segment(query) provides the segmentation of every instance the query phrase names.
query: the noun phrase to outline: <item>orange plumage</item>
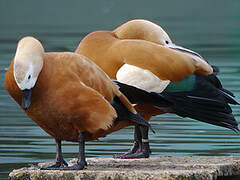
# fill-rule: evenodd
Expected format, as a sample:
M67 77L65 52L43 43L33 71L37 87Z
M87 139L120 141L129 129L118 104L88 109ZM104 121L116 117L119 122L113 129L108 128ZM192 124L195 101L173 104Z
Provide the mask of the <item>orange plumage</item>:
M112 31L96 31L89 34L82 39L75 52L88 57L98 65L111 78L116 79L121 91L126 95L133 104L137 104L135 108L146 120L150 120L151 117L165 113L174 113L182 117L189 117L201 121L238 131L238 124L233 115L229 104L239 104L232 98L233 94L223 88L219 80L216 76L216 68L213 74L213 67L206 62L198 53L180 46L173 44L167 33L159 26L147 20L132 20L120 26ZM114 157L121 158L144 158L149 157L150 151L149 147L147 130L141 131L136 125L134 135L134 145L128 153ZM220 103L223 107L218 107ZM122 127L126 125L122 123Z
M120 68L125 64L133 65L150 71L160 79L174 81L180 81L186 77L193 74L200 74L204 75L211 74L213 71L210 65L204 62L197 62L189 56L184 53L173 50L164 46L166 43L164 40L171 42L167 34L157 25L145 20L134 20L126 23L117 28L113 31L100 31L92 32L82 39L75 52L90 58L93 61L111 78L116 79L116 75ZM164 112L151 105L137 105L135 108L148 120L154 115L162 114Z
M102 137L123 127L119 123L128 125L137 123L148 126L144 119L139 115L128 100L118 89L104 72L95 64L87 58L76 53L66 52L59 52L45 53L41 43L36 39L32 37L25 37L19 41L16 54L9 67L5 77L5 85L6 89L13 98L24 110L27 115L56 140L56 163L49 167L43 167L42 170L46 169L79 170L84 168L86 164L85 155L85 141L92 140ZM79 152L78 161L76 165L68 167L63 167L68 165L63 159L61 145L61 140L79 142Z
M43 60L44 60L44 64L35 86L32 90L31 104L29 109L25 110L26 114L48 133L56 139L70 141L77 141L77 136L79 131L86 131L87 135L86 140L92 140L106 135L98 135L98 133L110 128L112 128L113 121L117 116L117 115L113 107L109 104L115 96L119 97L131 112L137 113L128 101L106 75L102 70L97 67L94 63L84 56L68 52L62 53L44 53ZM21 92L15 81L13 73L13 68L14 60L13 60L7 71L5 78L5 87L9 93L19 105L21 105L22 97Z

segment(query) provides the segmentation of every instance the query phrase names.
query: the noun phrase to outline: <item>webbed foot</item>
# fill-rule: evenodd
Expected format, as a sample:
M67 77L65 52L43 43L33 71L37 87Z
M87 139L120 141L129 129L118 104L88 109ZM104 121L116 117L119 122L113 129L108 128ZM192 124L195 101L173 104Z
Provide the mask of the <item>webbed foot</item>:
M54 170L59 168L68 167L68 163L66 161L62 160L63 161L56 161L56 163L50 166L44 167L39 168L42 170Z
M64 167L56 168L59 170L80 170L85 169L83 168L87 165L86 161L82 161L72 166Z
M149 158L150 154L150 152L142 151L138 152L140 151L138 151L134 153L127 153L118 155L114 155L113 158L118 159L130 159L145 158Z

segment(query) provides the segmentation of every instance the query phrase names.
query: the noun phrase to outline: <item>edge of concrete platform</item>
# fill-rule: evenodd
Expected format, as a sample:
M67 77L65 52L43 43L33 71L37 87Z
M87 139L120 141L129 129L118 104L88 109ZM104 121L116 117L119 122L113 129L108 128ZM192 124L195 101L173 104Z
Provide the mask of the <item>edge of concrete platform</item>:
M177 179L199 179L210 180L225 177L229 177L240 178L240 157L231 156L219 157L191 157L157 157L146 159L124 159L102 158L87 158L88 166L83 170L76 171L44 170L40 170L39 167L44 166L51 164L52 163L39 163L38 165L30 167L26 167L19 169L13 170L9 175L9 179L14 180L19 180L28 179L32 180L39 179L54 179L65 180L72 179L70 180L81 179L110 179L153 179L151 180L160 179L170 179L168 180ZM69 163L74 165L76 163L76 159L72 159Z

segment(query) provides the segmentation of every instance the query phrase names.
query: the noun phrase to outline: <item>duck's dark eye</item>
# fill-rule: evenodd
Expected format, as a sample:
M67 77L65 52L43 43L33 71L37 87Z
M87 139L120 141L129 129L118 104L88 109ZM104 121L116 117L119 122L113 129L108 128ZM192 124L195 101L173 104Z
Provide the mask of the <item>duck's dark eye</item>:
M169 41L165 41L166 44L169 44Z
M31 76L30 74L28 77L28 81L31 77Z

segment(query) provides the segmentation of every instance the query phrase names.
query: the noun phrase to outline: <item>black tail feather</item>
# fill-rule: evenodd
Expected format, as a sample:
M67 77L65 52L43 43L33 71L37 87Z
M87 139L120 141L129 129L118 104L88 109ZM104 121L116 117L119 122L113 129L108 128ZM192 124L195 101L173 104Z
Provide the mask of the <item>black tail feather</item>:
M214 125L220 126L231 129L235 131L239 131L238 126L238 124L234 117L231 113L231 108L227 105L225 105L225 108L221 108L221 106L219 106L218 101L215 101L216 104L214 106L213 103L214 101L209 100L209 105L207 105L207 100L202 101L200 98L198 101L192 99L192 97L185 97L181 96L177 98L168 97L171 98L174 102L175 100L175 104L172 108L175 113L180 116L184 117L188 117Z
M137 124L149 127L152 131L154 134L155 132L152 128L150 124L139 114L134 114L127 109L117 96L116 95L114 99L111 103L111 104L114 108L116 111L118 116L116 120L114 121L124 120L128 120L132 122L137 123Z
M231 129L237 132L239 131L237 122L232 114L232 110L229 104L239 105L239 103L232 98L234 94L228 90L224 89L220 81L216 76L219 71L217 67L213 67L214 73L210 75L206 76L199 75L195 75L195 85L193 91L175 92L165 92L165 91L161 93L147 92L138 88L121 83L117 81L114 81L116 85L118 85L121 92L125 94L130 101L135 104L151 104L158 107L166 112L171 112L183 117L188 117L204 122L215 125L220 126Z
M233 93L230 91L224 88L223 87L220 81L217 77L216 75L220 72L218 67L214 66L212 66L213 70L213 74L207 76L204 78L208 79L209 83L210 81L211 83L212 84L217 88L223 92L233 97L235 97Z
M188 92L183 92L171 93L165 92L163 93L164 97L170 101L174 104L171 108L172 108L173 112L180 116L185 117L189 117L201 121L211 124L220 126L231 129L235 131L239 131L237 122L232 114L232 110L229 104L240 104L234 100L231 96L233 95L230 91L226 90L222 87L221 83L217 77L213 73L210 76L204 76L196 75L196 81L195 86L193 90Z
M116 80L112 80L119 88L120 91L128 98L131 103L136 104L152 104L161 107L168 107L172 105L173 104L166 99L165 100L164 96L158 93L152 92L148 92L144 90L122 83Z
M229 91L223 88L218 90L222 93L222 94L224 97L226 102L230 104L239 105L239 104L236 100L235 101L232 97L234 97L235 97L233 93L232 93ZM227 94L231 95L229 94L231 93L232 95L231 94L232 98L231 96L230 98Z
M149 123L138 113L136 114L132 114L129 116L129 120L135 123L145 126L149 127L152 132L155 133L155 132Z
M184 100L190 104L193 105L197 104L196 105L198 109L203 109L207 108L209 111L213 111L227 113L231 113L232 111L230 107L231 106L225 106L227 105L223 103L223 102L212 99L205 98L192 96L187 96ZM175 98L179 101L181 101L181 99L177 98Z
M213 71L214 73L210 75L206 76L205 75L205 80L206 80L212 84L210 85L212 85L219 90L220 93L222 93L222 97L223 95L227 103L232 104L239 105L239 103L237 102L232 98L227 95L229 95L233 97L235 97L235 95L230 91L224 88L223 87L220 81L217 77L216 75L219 73L219 69L215 66L211 66L213 67Z

